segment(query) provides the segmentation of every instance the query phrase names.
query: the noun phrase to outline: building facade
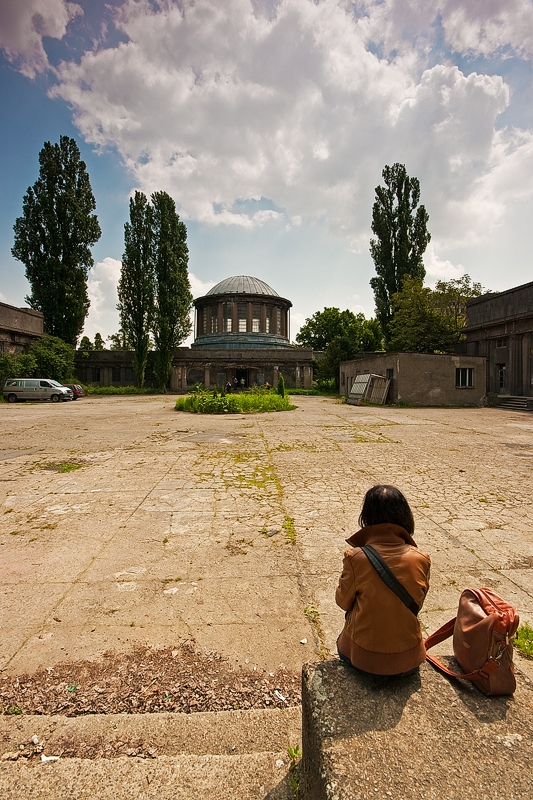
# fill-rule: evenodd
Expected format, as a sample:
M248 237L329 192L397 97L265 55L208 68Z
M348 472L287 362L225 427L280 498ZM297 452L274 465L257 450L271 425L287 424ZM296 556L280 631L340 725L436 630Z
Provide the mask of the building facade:
M466 352L470 355L486 357L486 389L488 394L527 397L533 397L533 281L497 294L487 294L469 301L466 312L467 320L464 332L466 336Z
M180 347L174 353L170 383L170 390L182 392L195 385L202 385L206 388L223 387L228 383L242 387L276 385L280 372L289 388L310 388L313 380L313 349L294 346L290 342L289 313L292 303L279 295L263 281L250 276L235 276L221 281L204 296L195 300L195 338L190 348ZM101 385L131 385L134 381L132 352L124 351L89 351L76 354L76 376L81 382ZM153 370L153 353L150 353L146 374L146 385L155 385Z
M43 313L29 308L18 308L0 302L0 353L7 353L16 354L26 352L31 344L43 336Z
M428 354L391 352L387 353L372 354L340 364L340 391L347 397L357 375L368 373L379 375L390 380L387 403L406 403L411 405L436 406L484 406L486 396L485 381L485 358L465 355Z

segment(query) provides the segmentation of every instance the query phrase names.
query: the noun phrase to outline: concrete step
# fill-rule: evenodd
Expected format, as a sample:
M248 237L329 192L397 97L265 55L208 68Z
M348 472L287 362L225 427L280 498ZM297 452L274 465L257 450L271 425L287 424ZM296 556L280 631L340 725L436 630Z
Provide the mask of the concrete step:
M109 715L76 717L1 716L0 721L1 760L0 765L0 796L4 800L35 798L42 800L148 800L202 800L215 797L219 800L290 800L290 785L288 748L301 743L301 709L282 709L184 714ZM47 756L60 755L59 760L42 763L38 751L29 760L22 754L38 750L41 745L32 745L32 736L44 745L42 752ZM128 750L131 755L105 756L118 751ZM12 760L17 752L22 753L17 760Z
M501 398L498 403L499 407L507 409L526 410L533 409L533 399L528 397L510 396L509 397Z
M304 667L302 692L303 714L303 750L301 788L305 800L367 800L371 797L383 800L480 800L488 797L503 800L523 800L531 795L531 765L533 761L533 682L517 668L517 691L513 697L485 697L472 685L464 681L449 679L424 662L418 675L386 681L359 673L336 660Z

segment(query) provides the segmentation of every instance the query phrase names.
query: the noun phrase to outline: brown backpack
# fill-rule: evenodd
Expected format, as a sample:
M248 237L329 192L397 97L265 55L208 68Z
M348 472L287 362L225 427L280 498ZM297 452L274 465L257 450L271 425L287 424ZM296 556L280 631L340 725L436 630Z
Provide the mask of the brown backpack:
M428 654L426 658L434 666L447 675L472 681L482 693L489 696L514 694L516 683L513 666L513 639L519 623L519 618L515 609L489 588L466 589L461 593L457 617L451 620L425 640L426 650L453 635L453 645L454 657L466 674L453 673L436 658Z

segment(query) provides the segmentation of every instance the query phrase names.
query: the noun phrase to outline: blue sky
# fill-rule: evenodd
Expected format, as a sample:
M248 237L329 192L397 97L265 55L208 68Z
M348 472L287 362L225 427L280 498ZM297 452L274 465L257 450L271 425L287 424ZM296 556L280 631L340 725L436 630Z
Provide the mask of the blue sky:
M533 3L529 0L217 0L0 0L0 73L2 108L0 131L0 300L20 307L28 290L23 265L12 258L13 223L21 211L23 194L38 176L38 153L44 142L68 133L77 140L91 178L103 235L93 250L95 265L89 280L91 308L84 332L107 336L117 331L116 292L129 196L137 187L146 193L164 189L173 196L188 229L191 282L197 296L228 275L256 275L293 302L292 336L306 317L330 304L373 315L374 306L369 281L374 271L368 248L374 191L384 165L399 161L420 179L422 199L429 213L432 240L425 257L428 283L466 273L490 289L501 290L532 280L530 233L533 208Z

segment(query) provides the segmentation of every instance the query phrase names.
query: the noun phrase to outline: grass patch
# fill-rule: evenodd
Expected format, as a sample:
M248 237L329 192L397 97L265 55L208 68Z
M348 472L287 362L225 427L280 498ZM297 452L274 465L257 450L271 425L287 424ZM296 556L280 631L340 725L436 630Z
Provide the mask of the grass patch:
M251 413L272 412L292 410L297 407L290 403L288 397L282 397L274 392L264 393L255 392L234 394L219 394L207 391L202 391L177 399L175 407L177 411L184 411L194 413L214 414L235 413Z
M515 646L522 654L531 659L533 659L533 628L527 624L523 624L518 628L514 642Z
M49 462L38 466L40 467L40 469L62 473L68 473L82 468L82 464L71 462L61 462L57 463Z
M282 527L284 529L287 542L293 545L296 543L296 535L294 521L292 517L286 515Z
M286 388L286 393L297 396L314 396L335 397L339 397L339 393L333 389L323 389L313 388L309 389L297 388Z
M135 395L158 394L162 393L161 389L151 388L143 388L132 386L108 386L104 387L100 386L84 386L84 389L87 395Z

